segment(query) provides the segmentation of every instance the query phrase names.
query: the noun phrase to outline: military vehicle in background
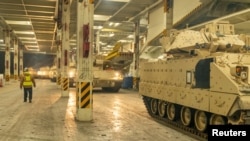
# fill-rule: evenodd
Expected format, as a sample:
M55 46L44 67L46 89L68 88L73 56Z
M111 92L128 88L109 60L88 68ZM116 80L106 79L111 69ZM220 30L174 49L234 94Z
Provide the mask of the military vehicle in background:
M57 69L55 65L54 65L50 68L49 73L49 78L51 81L52 82L56 82L57 74Z
M73 63L72 62L69 66L68 74L69 80L69 87L75 87L76 85L76 75L77 71L76 73L77 69L76 71L76 65Z
M206 133L208 125L223 125L230 124L235 125L250 124L250 62L250 46L245 44L239 35L235 35L234 26L225 21L223 22L206 24L200 31L187 29L181 30L170 30L170 36L163 36L160 40L162 46L165 51L161 58L156 61L146 61L140 62L140 74L139 93L142 97L149 114L153 117L170 121L184 127L201 133Z
M118 92L122 86L124 75L128 70L124 69L126 68L132 63L133 57L133 53L131 52L125 52L120 50L121 46L121 43L117 43L111 52L107 55L95 55L94 59L93 72L94 75L93 80L93 87L101 87L103 91L114 92Z
M116 69L114 65L110 62L112 61L101 59L96 59L94 64L93 67L93 86L94 88L99 87L101 87L103 91L113 92L117 92L120 90L123 80L123 75L121 71L121 70Z
M36 77L42 79L49 79L50 67L48 66L43 66L45 67L40 67L38 71L37 70L37 74Z
M69 79L69 85L70 87L74 87L76 84L75 85L76 80L75 75L76 77L76 68L75 63L72 63L72 61L69 65L68 75ZM56 82L58 76L57 75L58 71L56 67L56 65L54 65L50 68L49 73L49 78L51 81L52 82Z
M122 85L124 77L124 73L125 73L129 70L123 68L129 68L128 66L132 63L133 57L133 53L131 52L123 52L118 49L122 46L118 43L111 52L107 55L94 55L93 58L94 62L93 63L93 87L96 88L100 87L103 91L112 92L118 92L120 89ZM69 80L69 86L71 87L75 87L77 79L76 78L76 64L74 63L70 63L68 72ZM57 71L56 66L52 66L50 70L50 78L52 82L56 82ZM71 61L74 62L76 61Z

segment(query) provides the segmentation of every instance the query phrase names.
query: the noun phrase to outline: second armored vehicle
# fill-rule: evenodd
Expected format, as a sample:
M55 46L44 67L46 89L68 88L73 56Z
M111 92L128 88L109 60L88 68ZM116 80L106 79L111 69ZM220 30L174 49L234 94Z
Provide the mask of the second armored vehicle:
M246 124L250 124L250 59L249 48L234 32L234 26L225 21L220 23L212 23L205 26L202 30L198 31L186 29L182 30L173 30L168 37L161 38L161 42L165 50L165 54L166 58L159 61L140 63L140 79L139 92L142 96L147 109L150 115L165 119L174 122L180 119L182 126L192 128L200 132L205 132L209 125L222 125L231 124L235 125Z

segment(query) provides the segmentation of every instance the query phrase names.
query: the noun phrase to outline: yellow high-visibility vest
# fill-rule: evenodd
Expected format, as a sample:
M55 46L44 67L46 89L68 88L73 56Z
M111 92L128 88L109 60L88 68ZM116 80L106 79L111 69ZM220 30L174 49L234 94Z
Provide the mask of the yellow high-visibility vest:
M32 87L32 83L33 84L31 80L31 76L30 75L26 75L24 76L23 87Z

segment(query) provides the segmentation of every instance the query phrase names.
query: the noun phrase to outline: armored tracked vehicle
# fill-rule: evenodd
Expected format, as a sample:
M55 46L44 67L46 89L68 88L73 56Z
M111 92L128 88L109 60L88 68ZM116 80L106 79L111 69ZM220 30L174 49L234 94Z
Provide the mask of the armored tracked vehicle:
M140 75L139 94L142 95L145 105L150 115L155 117L167 119L172 122L178 123L182 126L192 128L200 132L204 133L209 125L223 125L230 124L234 125L245 124L250 124L250 58L249 47L245 43L234 31L234 26L225 21L218 23L212 23L205 25L205 27L198 31L188 29L180 30L171 30L170 36L163 36L160 41L165 51L165 58L152 62L149 61L140 63Z
M120 70L116 70L113 66L113 65L110 61L104 60L99 60L94 63L93 70L93 75L94 73L93 80L93 86L96 87L101 87L103 91L112 92L119 92L120 89L123 81L123 75L121 71ZM98 60L97 58L96 60Z

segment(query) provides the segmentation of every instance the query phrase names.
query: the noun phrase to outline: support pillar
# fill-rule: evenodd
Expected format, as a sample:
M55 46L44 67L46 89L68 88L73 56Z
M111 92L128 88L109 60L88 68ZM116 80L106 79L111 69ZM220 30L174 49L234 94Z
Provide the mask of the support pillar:
M93 86L92 87L93 77L93 62L92 58L93 52L93 23L94 1L92 0L78 0L77 5L77 59L77 78L78 78L77 82L76 91L77 91L76 96L76 119L80 121L92 121L93 119L93 96L92 92Z
M134 42L135 40L134 47L134 67L133 82L133 89L138 90L139 88L139 48L140 44L139 46L140 40L140 21L138 20L135 24L135 37Z
M166 12L166 32L165 34L164 32L165 36L167 35L170 36L170 30L172 29L173 25L173 8L174 0L165 0L164 3L164 12Z
M57 55L56 64L57 72L56 81L58 88L61 88L61 73L62 69L61 67L62 61L61 63L62 59L61 61L62 53L61 54L62 50L62 46L61 33L61 29L57 29L57 35L56 42L57 48L57 52L56 57Z
M21 76L22 78L23 74L23 46L20 46L19 53L19 70L20 74L19 72L19 78Z
M17 82L18 78L18 40L16 38L13 40L14 46L14 80L16 80Z
M10 80L10 36L11 30L7 29L5 30L3 30L5 34L5 46L6 44L5 51L5 84L9 84Z
M62 97L69 97L69 78L68 74L69 66L69 35L70 11L70 2L69 0L65 0L63 1L63 5L62 20L63 24L62 25L62 60L63 63L62 68L62 77L61 79Z
M95 36L96 40L96 48L97 54L100 54L100 47L101 49L100 42L100 31L97 31L96 34L96 38Z

